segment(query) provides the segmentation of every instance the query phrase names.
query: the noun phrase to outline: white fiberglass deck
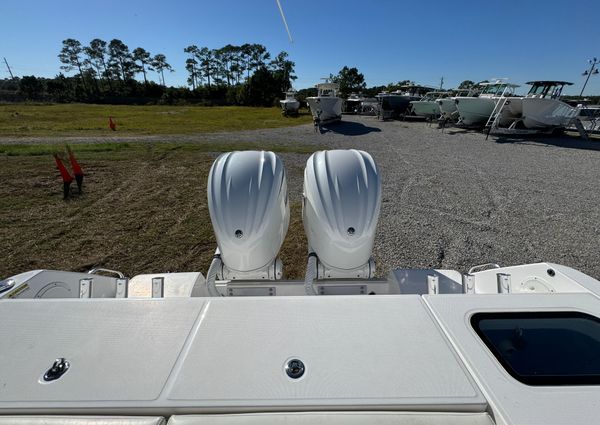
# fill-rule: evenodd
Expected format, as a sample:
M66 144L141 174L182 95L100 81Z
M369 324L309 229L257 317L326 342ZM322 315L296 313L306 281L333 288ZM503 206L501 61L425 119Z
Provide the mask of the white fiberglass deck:
M389 296L373 297L303 297L131 300L73 300L15 301L3 303L0 313L0 340L7 342L0 355L3 371L3 390L0 394L0 413L98 413L105 411L133 414L153 412L168 415L178 412L252 411L258 410L382 409L432 411L483 412L487 404L419 296ZM40 377L57 356L70 360L71 367L61 380L40 385ZM283 369L290 358L300 358L306 365L306 373L298 380L289 379Z

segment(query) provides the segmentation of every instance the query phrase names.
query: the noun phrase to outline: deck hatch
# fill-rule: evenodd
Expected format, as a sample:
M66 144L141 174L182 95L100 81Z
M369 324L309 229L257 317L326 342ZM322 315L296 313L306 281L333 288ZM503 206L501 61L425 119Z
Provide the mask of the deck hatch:
M514 312L494 313L478 313L472 316L471 323L476 332L507 372L519 381L527 385L541 386L568 385L600 385L600 318L580 312Z

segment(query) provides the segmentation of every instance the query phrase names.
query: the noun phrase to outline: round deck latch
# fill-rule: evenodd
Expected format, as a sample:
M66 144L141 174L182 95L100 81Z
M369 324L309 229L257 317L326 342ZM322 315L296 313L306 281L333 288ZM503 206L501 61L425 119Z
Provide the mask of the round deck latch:
M47 382L50 382L58 379L67 372L70 366L69 362L64 358L59 358L54 361L52 366L47 370L42 379Z
M305 371L305 365L301 360L297 359L291 359L286 363L285 369L286 373L290 378L295 379L302 377Z

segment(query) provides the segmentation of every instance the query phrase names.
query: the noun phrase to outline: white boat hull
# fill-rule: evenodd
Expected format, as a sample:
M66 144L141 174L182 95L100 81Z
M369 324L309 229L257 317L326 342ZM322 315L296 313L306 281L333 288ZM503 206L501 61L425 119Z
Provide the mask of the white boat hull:
M333 120L341 118L343 100L338 97L308 97L307 100L313 119L323 121Z
M300 105L299 101L295 100L281 100L280 102L283 112L290 113L297 113L299 109Z
M462 97L455 100L462 124L470 126L473 125L483 125L486 123L493 111L496 103L495 99L486 97Z
M427 117L436 116L440 115L440 108L437 102L433 100L429 101L414 101L410 102L412 107L412 111L418 116L422 116Z
M522 116L522 103L523 97L512 97L507 100L503 109L503 113L508 117L512 117L514 118Z
M485 125L493 112L497 103L503 98L497 97L461 97L456 99L456 104L462 123L470 126L481 125ZM506 101L498 124L503 127L508 127L517 119L521 117L522 107L521 102L522 98L512 97Z
M456 97L452 97L450 98L438 99L436 102L438 103L440 110L443 115L451 115L457 112L458 111L455 100L458 98Z
M578 115L578 109L556 99L540 98L524 98L522 101L523 122L525 126L530 129L539 129L555 127L564 127L568 126L572 119Z

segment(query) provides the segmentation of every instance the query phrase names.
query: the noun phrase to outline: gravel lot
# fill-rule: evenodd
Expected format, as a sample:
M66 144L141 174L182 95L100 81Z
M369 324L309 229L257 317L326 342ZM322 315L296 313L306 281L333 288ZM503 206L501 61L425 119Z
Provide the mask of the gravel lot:
M600 230L600 140L585 142L573 137L534 137L520 138L490 137L487 141L481 133L453 128L442 131L423 122L378 121L374 118L345 116L343 122L332 125L319 134L309 125L287 128L201 135L116 138L56 139L57 143L90 143L117 140L220 142L262 141L266 142L312 144L334 148L356 148L370 152L378 164L383 180L383 202L375 249L379 275L384 276L393 267L428 268L450 268L463 271L474 265L489 262L505 265L547 261L568 265L600 279L598 235ZM282 154L288 170L291 199L300 199L304 164L308 155ZM54 139L31 138L17 142L48 143ZM17 141L3 138L0 143L8 143Z
M383 184L383 202L375 248L379 276L384 276L393 267L428 268L449 268L464 271L474 265L491 262L507 265L546 261L568 265L600 279L600 247L598 243L600 226L600 141L582 141L574 137L529 136L525 138L490 137L487 141L482 133L454 128L442 130L423 122L379 121L371 117L345 116L343 123L333 124L319 135L309 126L208 136L206 140L244 140L327 145L333 148L354 148L370 151L380 168ZM292 197L300 197L305 156L300 155L284 156L290 175L290 189Z
M352 117L344 124L321 136L320 140L337 147L362 149L371 153L380 167L383 183L383 203L375 250L380 275L395 267L425 268L430 267L465 270L474 265L489 262L510 265L543 261L555 262L573 267L600 279L600 247L598 243L600 226L600 141L581 141L573 137L531 137L518 139L492 136L486 141L482 133L453 128L442 131L423 122L377 122L374 118ZM343 134L367 133L349 137Z

